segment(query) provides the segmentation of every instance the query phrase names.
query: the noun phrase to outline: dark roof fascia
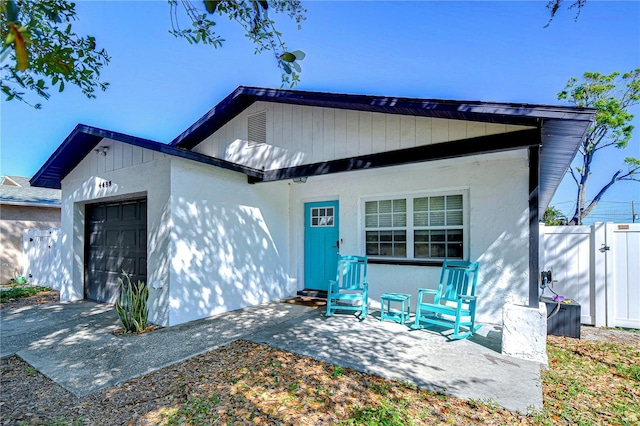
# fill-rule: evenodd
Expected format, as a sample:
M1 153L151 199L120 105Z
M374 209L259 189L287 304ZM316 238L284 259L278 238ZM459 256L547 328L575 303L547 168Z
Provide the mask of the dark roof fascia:
M249 178L250 183L266 182L360 170L446 159L505 151L540 145L541 138L539 129L529 129L503 134L491 135L443 143L421 146L417 147L330 161L273 170L265 171L263 179Z
M262 177L262 171L176 147L150 140L85 125L79 124L74 129L30 180L31 186L60 189L62 179L78 165L86 155L90 153L99 142L106 138L173 156L190 160L242 173L254 178Z
M462 120L517 125L539 126L541 119L570 119L580 121L590 121L593 110L586 108L580 108L546 105L427 99L345 94L250 87L240 86L171 142L170 145L191 149L215 132L256 101L260 101L353 110Z

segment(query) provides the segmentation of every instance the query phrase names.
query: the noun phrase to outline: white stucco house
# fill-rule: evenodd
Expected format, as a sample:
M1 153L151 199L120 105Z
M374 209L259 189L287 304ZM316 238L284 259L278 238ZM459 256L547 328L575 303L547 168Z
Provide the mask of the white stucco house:
M370 298L375 303L383 292L394 291L417 295L417 287L436 287L443 257L481 261L477 293L479 322L500 323L505 302L538 307L538 221L552 197L594 116L594 110L557 106L403 98L240 87L168 144L78 124L30 181L33 186L62 189L62 300L90 299L112 303L118 294L117 277L122 269L150 286L150 321L167 327L222 312L292 296L302 289L322 290L335 274L336 253L369 255Z

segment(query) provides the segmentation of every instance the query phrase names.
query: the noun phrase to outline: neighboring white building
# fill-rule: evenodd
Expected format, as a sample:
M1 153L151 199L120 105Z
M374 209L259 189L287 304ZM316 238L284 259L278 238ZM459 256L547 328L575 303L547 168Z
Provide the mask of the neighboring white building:
M537 302L538 270L538 220L559 184L593 118L594 110L554 106L398 98L240 87L168 145L79 124L31 180L32 185L62 189L62 300L90 299L113 302L118 293L117 276L123 269L150 286L150 322L170 326L223 312L291 296L304 289L321 289L335 273L336 253L369 255L370 298L375 302L383 292L394 291L417 295L417 287L436 287L444 256L481 262L478 286L478 321L500 323L504 302L535 306Z

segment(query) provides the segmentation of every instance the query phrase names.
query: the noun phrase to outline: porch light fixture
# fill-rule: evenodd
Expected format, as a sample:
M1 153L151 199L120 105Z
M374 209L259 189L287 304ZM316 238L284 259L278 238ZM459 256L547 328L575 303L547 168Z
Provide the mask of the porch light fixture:
M108 146L100 146L93 150L99 155L106 156L109 148Z
M306 176L304 177L297 177L292 179L293 182L296 183L305 183L307 182L307 178Z

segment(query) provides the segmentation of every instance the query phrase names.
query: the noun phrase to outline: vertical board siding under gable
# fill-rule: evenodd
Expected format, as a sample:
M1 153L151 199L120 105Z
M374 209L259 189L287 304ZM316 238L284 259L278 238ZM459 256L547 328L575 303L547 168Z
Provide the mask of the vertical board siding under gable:
M447 136L447 140L456 140L465 139L467 136L466 122L460 121L448 120L448 127L449 131Z
M334 116L334 139L335 147L334 152L335 158L343 158L347 157L347 110L336 109Z
M400 149L400 116L396 115L390 115L386 117L386 142L385 146L387 151L391 151Z
M154 151L149 150L145 149L142 149L142 162L145 163L153 160L154 158Z
M372 113L372 143L371 147L373 152L384 152L386 143L386 123L384 114L380 113Z
M97 173L102 173L106 171L106 160L107 156L97 155L96 156L96 167Z
M311 108L302 108L302 120L301 124L302 130L301 147L301 151L308 154L312 153L313 149L313 117Z
M448 140L449 133L449 129L448 120L442 119L433 118L431 122L432 126L431 137L432 143L440 143Z
M372 112L359 112L359 152L372 152Z
M359 144L359 115L358 111L354 111L348 110L346 117L346 124L347 128L346 131L346 149L347 157L357 156L359 151L358 142Z
M415 127L416 125L415 134L415 145L417 146L428 145L432 143L431 127L431 123L432 119L428 117L416 117Z
M286 104L282 104L282 147L287 150L291 152L296 152L293 142L292 116L293 106Z
M302 152L303 142L302 143L303 129L301 124L302 122L302 108L292 106L291 111L291 124L292 146L292 152Z
M467 137L470 138L478 137L483 136L486 134L486 123L480 122L467 122L466 125L467 130L466 128Z
M323 111L323 130L324 140L322 145L323 147L322 159L324 160L331 159L335 158L335 117L334 110L326 107Z
M93 150L89 152L79 164L73 169L71 173L74 177L83 179L93 177L100 177L110 179L107 174L124 168L131 167L165 158L165 154L133 145L109 139L103 139L97 146L108 146L107 156L97 154Z
M306 164L402 149L462 139L522 130L532 127L412 116L275 103L257 101L194 148L195 152L267 170L295 165ZM267 146L258 151L246 147L247 133L247 116L265 110L267 114ZM235 149L228 149L233 143Z
M268 119L269 115L267 115L267 128L272 128L271 138L269 140L269 135L267 132L267 141L272 141L271 145L277 146L286 149L283 142L283 108L282 104L274 104L271 110L272 124L270 127Z
M114 145L113 153L114 159L114 170L120 169L123 168L123 147L121 143L117 143L115 144Z
M143 163L142 158L142 148L137 146L132 146L132 162L131 160L132 165L135 165Z
M416 146L416 117L412 116L401 116L400 119L400 145L401 149L412 148Z
M130 167L133 163L133 146L128 144L123 144L122 146L123 150L123 154L122 158L123 164L123 168L128 167Z
M323 141L324 137L323 126L324 126L323 119L324 108L318 107L312 107L312 142L311 163L319 162L323 160Z

